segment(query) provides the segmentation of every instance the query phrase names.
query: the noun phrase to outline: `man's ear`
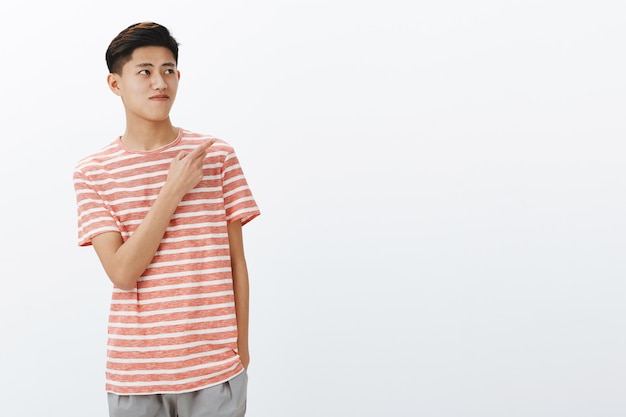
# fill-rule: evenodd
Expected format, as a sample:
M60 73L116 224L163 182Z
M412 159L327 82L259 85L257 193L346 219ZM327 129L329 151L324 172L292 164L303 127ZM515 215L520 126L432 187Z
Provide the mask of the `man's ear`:
M115 94L119 96L120 95L119 84L119 75L114 73L109 73L107 77L107 83L111 91Z

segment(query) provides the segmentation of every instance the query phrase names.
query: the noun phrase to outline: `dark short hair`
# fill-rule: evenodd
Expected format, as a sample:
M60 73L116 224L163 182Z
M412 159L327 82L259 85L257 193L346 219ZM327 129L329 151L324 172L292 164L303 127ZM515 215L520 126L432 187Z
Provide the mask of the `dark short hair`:
M166 27L154 22L140 22L132 25L120 32L112 41L107 49L105 57L109 72L121 74L123 66L130 60L135 49L148 46L160 46L169 49L172 53L177 65L178 61L178 43Z

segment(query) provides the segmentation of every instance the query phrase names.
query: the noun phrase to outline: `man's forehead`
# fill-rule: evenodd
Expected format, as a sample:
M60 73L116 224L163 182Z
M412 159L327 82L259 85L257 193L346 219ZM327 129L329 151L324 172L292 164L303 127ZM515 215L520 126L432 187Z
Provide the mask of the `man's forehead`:
M159 66L164 65L171 66L176 64L173 54L168 48L155 46L149 46L147 47L141 47L134 50L131 59L131 60L135 66L139 61L143 64L150 64L154 66Z

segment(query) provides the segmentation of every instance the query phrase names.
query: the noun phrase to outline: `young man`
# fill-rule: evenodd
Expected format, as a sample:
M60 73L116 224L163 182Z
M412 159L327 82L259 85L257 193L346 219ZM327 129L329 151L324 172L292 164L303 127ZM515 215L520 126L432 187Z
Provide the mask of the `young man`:
M79 161L74 172L78 212L78 243L82 246L93 246L113 286L108 333L106 380L110 417L159 417L244 416L246 407L248 352L248 274L242 237L242 226L260 214L233 148L223 140L173 127L169 116L177 91L180 75L177 68L178 44L166 28L156 23L145 22L129 26L115 37L107 49L106 60L110 73L107 78L109 89L121 98L125 110L126 126L124 133L99 151Z

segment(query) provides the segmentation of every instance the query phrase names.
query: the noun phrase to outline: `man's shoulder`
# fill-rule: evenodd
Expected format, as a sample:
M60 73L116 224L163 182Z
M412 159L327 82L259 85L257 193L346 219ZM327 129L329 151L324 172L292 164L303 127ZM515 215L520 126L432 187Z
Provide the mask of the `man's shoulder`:
M113 141L97 150L86 155L79 159L75 166L75 170L83 170L91 166L97 166L102 164L106 161L112 158L116 154L120 151L117 141Z
M210 134L194 132L183 129L183 138L184 143L196 145L204 142L208 140L214 140L214 142L209 149L209 151L220 151L228 153L234 153L234 148L230 143L224 139Z

